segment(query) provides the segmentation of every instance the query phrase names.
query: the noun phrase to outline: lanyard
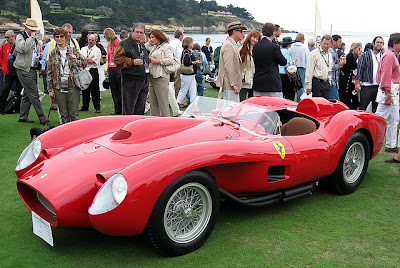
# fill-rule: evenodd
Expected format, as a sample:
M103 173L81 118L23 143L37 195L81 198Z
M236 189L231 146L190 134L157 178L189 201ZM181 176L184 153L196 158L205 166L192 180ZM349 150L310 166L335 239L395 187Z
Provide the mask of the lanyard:
M380 60L382 56L382 53L380 52L376 54L375 54L373 50L371 50L372 56L373 54L375 58L377 63L379 64ZM377 55L379 55L379 60L377 56Z
M62 73L64 73L65 68L68 61L67 60L67 55L68 51L67 49L65 59L63 64L63 58L64 58L62 53L59 51L58 50L60 61L60 65L62 68Z
M89 58L90 53L91 55L92 48L91 48L87 50L87 58Z
M325 62L328 68L329 68L329 64L330 54L329 56L330 52L329 51L327 52L328 56L328 63L326 60L321 50L320 49L321 56Z

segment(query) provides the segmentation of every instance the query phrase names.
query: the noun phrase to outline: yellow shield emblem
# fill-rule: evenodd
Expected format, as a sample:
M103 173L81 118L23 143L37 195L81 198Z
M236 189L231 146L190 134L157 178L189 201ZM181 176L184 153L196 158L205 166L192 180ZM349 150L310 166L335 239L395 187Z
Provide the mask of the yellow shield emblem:
M273 145L283 160L285 157L285 149L284 145L280 142L274 141L276 142L272 142Z

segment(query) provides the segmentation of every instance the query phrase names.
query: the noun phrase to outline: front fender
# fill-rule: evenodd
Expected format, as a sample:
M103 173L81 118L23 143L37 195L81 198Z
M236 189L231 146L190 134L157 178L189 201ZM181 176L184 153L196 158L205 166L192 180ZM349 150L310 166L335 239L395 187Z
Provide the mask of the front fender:
M261 161L260 156L265 153L257 144L249 141L212 141L179 147L159 152L134 163L120 172L127 179L128 187L128 192L123 202L116 208L108 212L97 215L89 215L92 226L103 233L114 235L136 235L141 233L144 229L154 206L157 200L163 191L170 183L181 175L189 171L212 165L250 161Z

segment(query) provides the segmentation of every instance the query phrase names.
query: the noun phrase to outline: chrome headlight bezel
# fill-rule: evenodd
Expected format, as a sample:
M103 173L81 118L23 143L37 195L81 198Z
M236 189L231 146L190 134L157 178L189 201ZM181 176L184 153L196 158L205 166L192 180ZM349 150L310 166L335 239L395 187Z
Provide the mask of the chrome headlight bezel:
M92 215L96 215L100 214L105 213L112 210L122 203L126 196L128 190L128 186L125 177L121 174L117 173L110 177L102 186L97 193L88 211Z
M36 138L23 150L23 151L20 155L16 163L15 170L17 171L22 170L26 168L36 161L40 154L42 147L40 139Z

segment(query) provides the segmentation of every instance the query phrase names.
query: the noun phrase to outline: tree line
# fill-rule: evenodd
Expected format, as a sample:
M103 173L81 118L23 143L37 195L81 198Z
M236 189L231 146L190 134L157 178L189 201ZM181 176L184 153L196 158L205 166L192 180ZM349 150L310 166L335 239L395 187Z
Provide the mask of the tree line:
M232 5L225 6L219 6L216 1L210 1L202 0L199 2L195 0L100 0L51 0L52 3L59 3L64 11L59 13L51 12L49 6L43 3L43 0L38 0L42 10L43 18L48 20L53 24L57 24L57 17L66 17L74 19L74 15L86 15L99 16L94 19L103 18L117 25L130 25L134 22L143 22L147 23L162 22L166 22L170 19L173 18L189 26L193 18L200 17L202 13L209 11L227 11L238 17L243 19L254 20L254 17L244 8L236 7ZM5 10L12 15L17 14L26 17L30 17L30 0L0 0L0 6L3 11Z

